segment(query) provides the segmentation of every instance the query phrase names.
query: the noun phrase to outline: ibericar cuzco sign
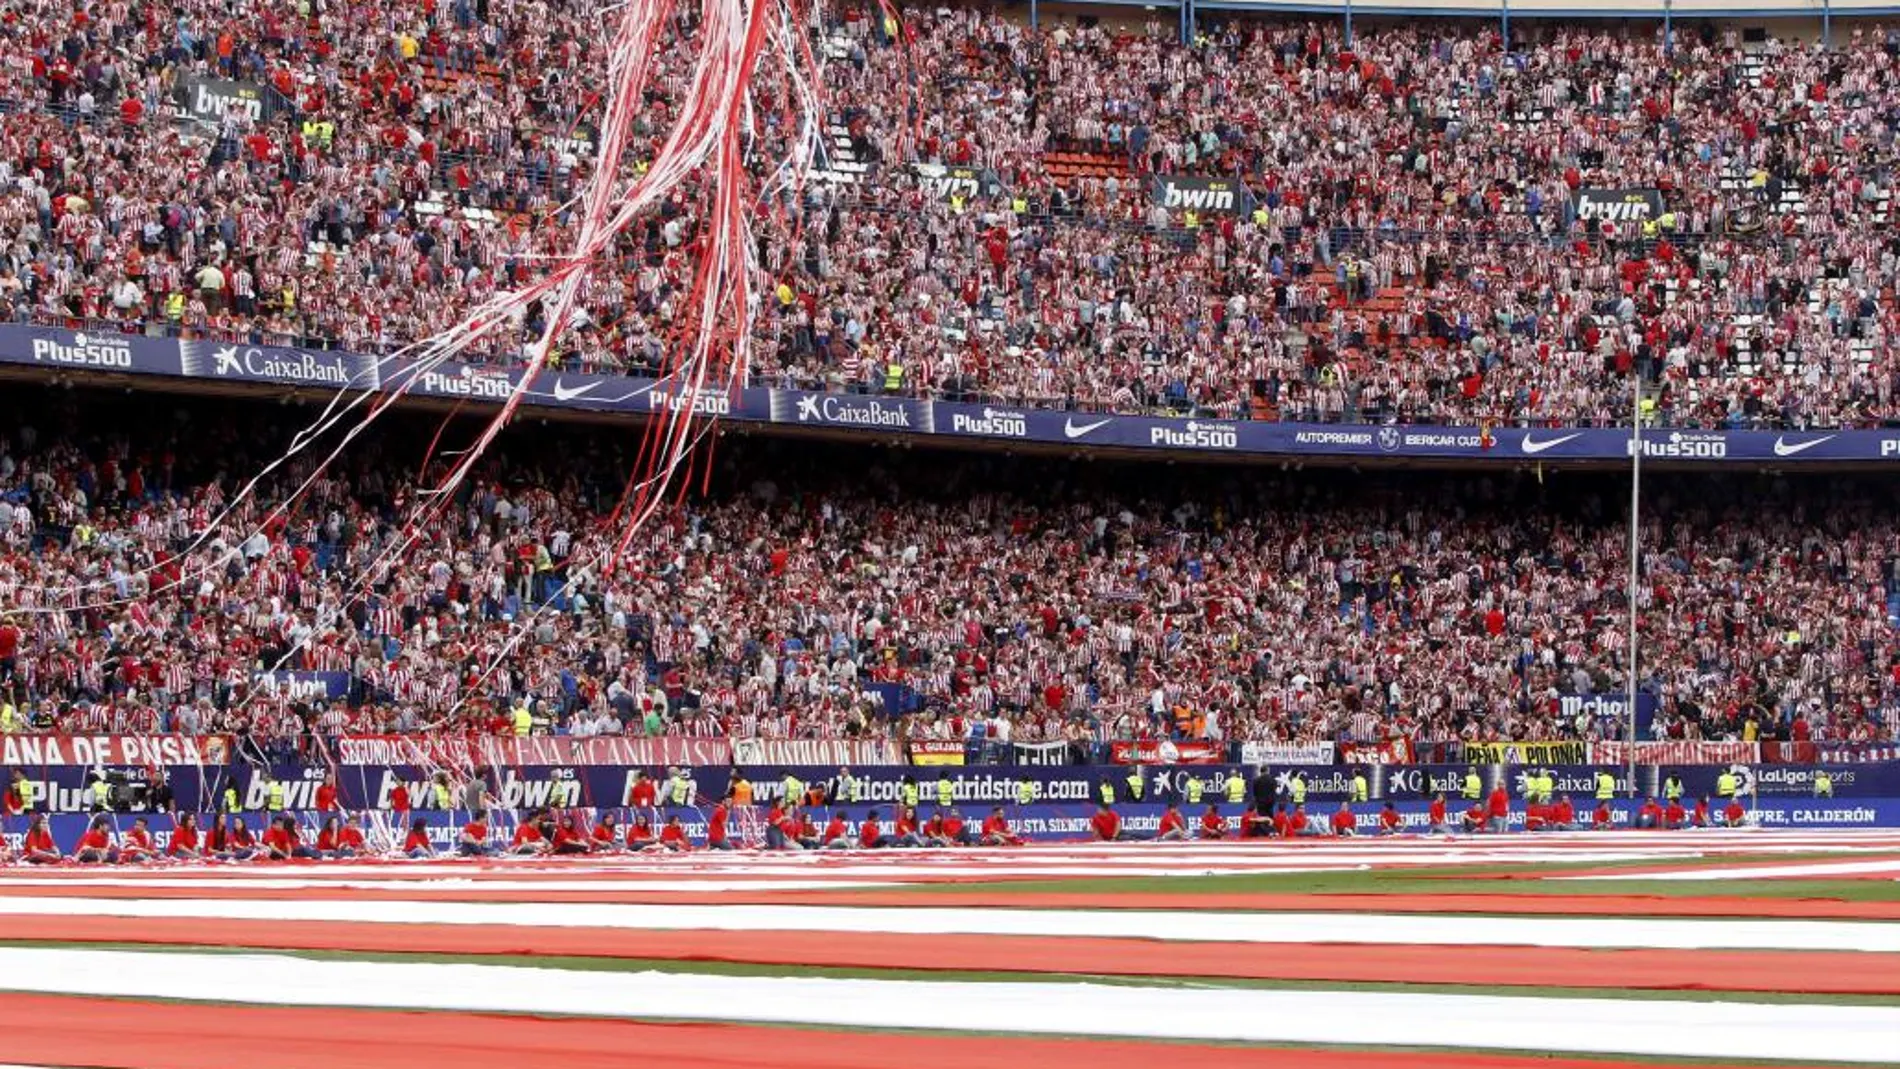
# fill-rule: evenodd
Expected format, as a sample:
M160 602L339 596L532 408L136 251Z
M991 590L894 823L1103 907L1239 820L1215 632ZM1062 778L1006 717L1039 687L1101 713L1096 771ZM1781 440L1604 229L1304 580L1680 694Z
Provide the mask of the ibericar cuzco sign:
M1743 430L1645 429L1638 444L1627 429L1568 427L1492 427L1278 422L1136 415L754 386L689 386L674 381L567 369L547 369L524 383L521 369L299 348L0 323L0 364L51 371L294 387L306 391L400 391L415 397L498 404L520 393L524 404L544 409L605 413L645 418L659 412L687 412L740 424L773 424L872 433L1045 444L1066 448L1200 453L1271 458L1370 458L1469 461L1521 465L1560 462L1629 463L1633 456L1676 465L1900 464L1900 429Z

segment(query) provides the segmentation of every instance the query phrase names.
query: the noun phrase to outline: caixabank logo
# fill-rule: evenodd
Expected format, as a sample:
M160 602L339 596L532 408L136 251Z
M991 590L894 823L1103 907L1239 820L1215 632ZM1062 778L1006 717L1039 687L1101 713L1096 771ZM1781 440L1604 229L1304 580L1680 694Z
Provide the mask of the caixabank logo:
M214 341L192 340L181 343L180 357L182 374L193 377L374 389L380 385L379 359L360 354L248 345Z
M933 407L929 402L869 395L818 393L789 390L774 390L771 401L772 420L776 423L915 433L933 433L935 429Z

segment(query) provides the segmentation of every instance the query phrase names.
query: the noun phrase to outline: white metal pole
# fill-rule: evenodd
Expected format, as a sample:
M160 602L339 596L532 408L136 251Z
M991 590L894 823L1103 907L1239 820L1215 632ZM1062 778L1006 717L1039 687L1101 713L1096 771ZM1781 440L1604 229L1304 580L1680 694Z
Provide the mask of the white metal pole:
M1632 799L1637 795L1636 772L1638 657L1638 641L1637 626L1640 540L1639 525L1641 460L1643 451L1642 438L1642 407L1640 370L1633 361L1631 378L1632 400L1631 457L1632 461L1629 546L1627 684L1626 702L1627 730L1627 771Z

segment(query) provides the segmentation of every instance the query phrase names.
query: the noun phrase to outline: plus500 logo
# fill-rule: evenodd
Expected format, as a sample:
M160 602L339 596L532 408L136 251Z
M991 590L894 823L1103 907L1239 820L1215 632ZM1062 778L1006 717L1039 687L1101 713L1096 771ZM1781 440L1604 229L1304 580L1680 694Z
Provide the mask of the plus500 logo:
M1721 438L1693 436L1676 432L1659 441L1645 439L1641 442L1643 458L1684 459L1724 459L1727 454L1727 442ZM1636 442L1628 442L1625 450L1633 456L1636 448Z
M90 338L84 333L74 334L70 344L47 338L34 338L31 348L34 361L92 367L130 368L132 364L131 350L125 341L112 338Z
M1183 448L1229 450L1238 448L1238 433L1236 428L1224 425L1189 422L1179 429L1163 426L1152 427L1150 431L1150 444Z

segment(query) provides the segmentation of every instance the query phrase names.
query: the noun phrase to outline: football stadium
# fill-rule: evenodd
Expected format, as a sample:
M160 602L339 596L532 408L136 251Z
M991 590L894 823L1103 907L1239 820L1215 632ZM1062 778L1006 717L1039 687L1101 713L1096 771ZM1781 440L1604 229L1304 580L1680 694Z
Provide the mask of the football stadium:
M0 0L0 1063L146 1069L711 1066L1470 1069L1900 1065L1900 230L1900 9L1878 0L1187 0L913 4L895 0Z

